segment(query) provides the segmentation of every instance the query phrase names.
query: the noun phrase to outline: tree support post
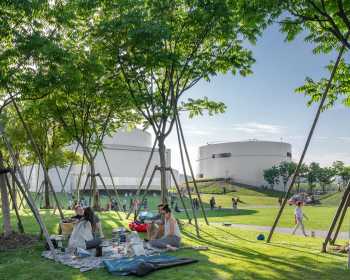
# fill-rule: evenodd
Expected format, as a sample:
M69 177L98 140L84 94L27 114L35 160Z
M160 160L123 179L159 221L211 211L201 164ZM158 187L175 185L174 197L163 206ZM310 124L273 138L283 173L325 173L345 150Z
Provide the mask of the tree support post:
M347 199L342 210L342 212L336 229L333 237L330 242L331 245L334 245L336 241L344 219L348 209L350 205L350 192L347 197Z
M178 113L177 112L176 119L176 127L178 135L180 131L181 140L180 138L179 140L179 146L182 139L183 146L185 153L188 165L192 178L192 179L197 196L199 201L203 216L207 225L209 225L209 224L200 194L198 189L197 184L190 159L188 151L181 124ZM182 149L180 149L181 154L182 153Z
M17 178L16 176L13 176L18 187L22 193L23 195L27 200L27 202L33 213L35 218L39 224L40 228L43 233L51 251L53 255L54 260L56 260L56 254L55 249L50 238L48 231L45 225L35 204L31 195L30 190L27 184L14 153L12 147L5 136L2 128L1 127L0 132L2 135L3 140L9 152L11 158L13 162L15 170L17 170L17 171L24 186L24 188L22 188L21 184Z
M13 190L7 176L5 176L6 184L8 188L9 194L13 202L13 207L15 211L15 213L17 220L17 226L20 233L24 233L24 229L23 224L21 220L21 219L17 205L16 200L13 199L14 195Z
M156 136L154 143L149 157L147 163L142 177L138 188L136 193L136 197L139 197L140 195L141 189L145 179L148 171L149 169L150 164L153 157L153 156L157 142L157 138ZM132 210L130 208L126 217L127 220L131 214Z
M185 182L186 187L190 201L191 206L192 210L193 218L194 218L196 231L197 237L200 237L199 228L197 218L196 211L193 204L193 201L191 193L187 176L186 170L183 153L182 146L182 144L180 138L179 130L177 121L174 122L176 122L177 134L179 146L181 160L184 174Z
M100 173L96 174L95 176L99 177L100 181L101 181L104 188L107 193L107 195L111 203L113 202L113 200L110 194L109 193L105 183ZM122 218L119 212L119 210L122 208L119 208L117 212L116 210L118 216L121 221L122 219Z
M311 128L300 159L296 169L293 175L292 180L285 195L281 206L276 217L271 229L269 235L267 239L267 243L270 242L276 227L282 214L286 204L289 196L296 180L299 174L299 171L302 165L312 137L317 124L325 102L327 97L328 92L332 84L332 82L345 49L345 46L343 45L340 50L335 64L334 65L331 75L328 81L316 114Z
M61 219L64 219L64 215L57 197L55 193L53 185L48 173L45 167L44 161L41 155L38 147L36 141L35 141L30 129L24 120L22 115L16 102L14 98L10 92L9 94L12 100L12 102L23 126L29 138L31 143L34 148L43 170L45 176L44 176L48 182L50 188L53 193L54 199L56 203L56 205L59 211Z
M336 225L342 210L346 202L348 196L350 192L350 182L349 180L348 185L344 193L341 201L339 206L333 219L330 227L324 242L323 243L322 248L322 252L326 252L328 243L331 239L332 234Z
M187 210L187 208L183 199L178 183L176 179L173 171L172 168L167 168L168 172L169 170L171 174L173 180L178 193L182 204L187 217L189 221L189 225L190 224L192 223L191 218Z
M117 202L119 210L120 209L122 209L122 205L119 197L116 185L114 181L114 179L108 162L105 154L103 148L102 150L102 154L107 167L108 172L111 179L112 184L115 195ZM120 215L118 214L121 219L122 219ZM103 183L104 185L104 180Z

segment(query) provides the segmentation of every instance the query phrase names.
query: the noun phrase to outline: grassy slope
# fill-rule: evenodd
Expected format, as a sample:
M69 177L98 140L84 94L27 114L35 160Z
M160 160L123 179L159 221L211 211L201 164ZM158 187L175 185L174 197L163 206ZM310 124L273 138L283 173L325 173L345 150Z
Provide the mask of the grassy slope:
M333 206L338 206L340 204L342 197L344 193L342 192L337 192L329 195L327 195L323 198L321 200L322 205Z
M322 240L318 239L306 239L298 237L276 234L273 244L256 241L257 232L240 230L213 226L209 227L201 225L202 239L197 239L194 235L193 226L186 226L183 234L185 244L195 244L206 245L210 247L209 251L180 250L176 255L195 258L199 260L197 264L169 269L152 274L148 279L244 279L348 279L348 273L345 269L346 265L346 256L329 255L318 253ZM29 249L10 252L0 253L0 279L67 279L78 280L93 279L97 280L108 279L112 277L103 269L82 274L77 270L53 263L40 257L42 247L39 245ZM110 229L120 224L115 213L102 213L102 217L106 234L110 235ZM44 218L48 223L50 230L54 230L58 218L47 213ZM33 226L31 217L25 216L27 230L35 233L37 228ZM127 279L137 279L131 277Z

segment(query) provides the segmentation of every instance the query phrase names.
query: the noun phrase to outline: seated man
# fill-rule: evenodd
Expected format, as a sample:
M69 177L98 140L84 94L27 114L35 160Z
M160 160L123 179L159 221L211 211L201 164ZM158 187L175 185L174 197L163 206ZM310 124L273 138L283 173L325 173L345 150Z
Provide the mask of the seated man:
M164 229L164 216L163 209L164 205L162 204L160 204L156 207L158 207L158 214L152 218L147 221L150 221L151 222L147 228L147 240L153 240L159 238L163 235Z
M152 240L148 243L153 247L161 249L168 249L175 250L180 247L181 237L180 229L176 220L172 215L171 213L171 209L166 205L161 209L164 213L164 233L162 238L153 240Z
M99 217L94 213L93 214L93 224L95 225L94 230L94 232L93 232L95 236L99 236L100 238L104 238L102 227ZM74 219L78 222L83 218L84 218L84 209L80 204L76 204L74 208L76 215L71 218Z

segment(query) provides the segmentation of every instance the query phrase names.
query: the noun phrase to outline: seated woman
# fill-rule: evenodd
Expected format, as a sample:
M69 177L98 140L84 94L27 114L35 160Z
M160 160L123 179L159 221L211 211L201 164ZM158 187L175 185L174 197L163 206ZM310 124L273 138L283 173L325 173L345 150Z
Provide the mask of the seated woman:
M90 207L84 209L84 214L83 216L75 226L72 233L68 243L68 248L78 248L87 249L95 247L102 242L98 239L95 239L93 234L96 229L96 224L94 218L94 213Z
M94 224L93 231L94 236L98 236L100 238L104 238L102 227L99 217L93 212L91 208L88 209L91 209L87 211L92 211L92 216L93 216L92 220L93 226ZM83 218L84 218L84 213L87 208L84 211L84 209L80 204L76 204L74 207L75 213L76 215L72 217L70 217L78 222Z
M162 209L164 216L165 220L164 221L164 234L162 238L153 240L152 240L148 243L153 247L161 249L168 249L175 250L175 249L180 247L181 237L181 235L179 227L177 222L175 218L172 216L170 208L166 204Z

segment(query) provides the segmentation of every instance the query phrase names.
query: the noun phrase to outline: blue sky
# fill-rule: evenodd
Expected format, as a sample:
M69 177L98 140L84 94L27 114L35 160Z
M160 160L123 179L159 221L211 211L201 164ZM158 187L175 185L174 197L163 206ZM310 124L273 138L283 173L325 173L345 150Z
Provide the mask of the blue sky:
M292 143L293 157L294 161L298 160L317 107L306 107L306 98L301 94L294 93L294 89L303 84L306 76L317 79L328 75L324 67L331 59L335 60L335 54L323 55L312 55L312 45L303 41L303 37L299 36L294 42L284 42L284 35L279 32L279 26L275 25L268 28L255 46L248 46L253 52L256 62L253 67L253 75L246 77L234 76L230 74L214 77L210 83L204 81L199 83L187 93L186 97L198 98L206 96L210 99L222 101L227 105L226 113L211 117L205 116L194 119L188 119L186 115L181 117L192 161L196 162L198 147L209 142L246 140L251 139L281 141ZM350 164L350 138L349 125L350 108L345 108L340 104L322 114L306 158L307 162L316 161L324 165L330 164L337 159ZM167 140L167 147L172 149L172 166L177 169L181 167L175 132Z

